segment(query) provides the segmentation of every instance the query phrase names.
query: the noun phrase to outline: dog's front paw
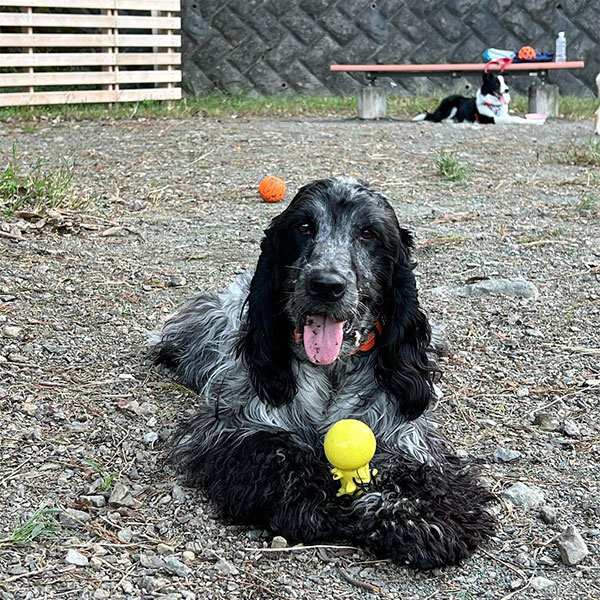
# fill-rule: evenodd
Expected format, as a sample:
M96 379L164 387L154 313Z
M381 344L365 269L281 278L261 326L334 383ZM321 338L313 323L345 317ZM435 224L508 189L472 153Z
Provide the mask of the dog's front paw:
M393 559L416 568L430 568L458 563L472 554L476 547L494 532L494 521L485 508L493 496L479 485L469 469L454 470L457 465L447 464L442 471L429 467L394 469L381 479L377 490L356 499L353 505L355 538L378 556Z
M388 493L370 493L355 502L355 510L362 514L356 523L355 537L366 549L383 558L390 558L414 568L426 569L449 564L454 564L471 553L465 545L459 543L455 535L432 520L428 521L419 515L418 501L406 497L394 496Z

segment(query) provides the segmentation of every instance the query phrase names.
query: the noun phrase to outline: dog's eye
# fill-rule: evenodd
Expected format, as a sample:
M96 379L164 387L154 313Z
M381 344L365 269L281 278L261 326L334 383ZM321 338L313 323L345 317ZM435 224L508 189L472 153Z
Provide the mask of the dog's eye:
M308 235L312 232L312 228L310 223L306 222L302 223L297 226L297 231L302 234L304 235Z
M361 239L366 240L370 240L374 238L375 236L374 232L371 229L367 228L363 228L360 233L360 235Z

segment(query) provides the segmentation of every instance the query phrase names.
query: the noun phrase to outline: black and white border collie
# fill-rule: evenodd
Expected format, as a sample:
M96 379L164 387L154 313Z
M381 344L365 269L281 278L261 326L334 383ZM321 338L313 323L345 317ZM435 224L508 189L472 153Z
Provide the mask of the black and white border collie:
M452 95L443 99L437 109L432 113L425 112L413 117L413 121L428 121L449 123L476 122L484 124L505 123L526 122L523 118L509 115L508 108L510 101L509 89L502 75L497 75L484 71L482 84L475 98L470 98L459 95Z

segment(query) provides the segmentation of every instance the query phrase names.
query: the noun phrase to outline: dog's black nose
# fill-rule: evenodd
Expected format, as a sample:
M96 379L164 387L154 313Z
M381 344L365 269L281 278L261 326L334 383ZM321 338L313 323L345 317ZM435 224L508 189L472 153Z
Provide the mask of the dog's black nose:
M337 273L329 271L316 271L309 276L308 283L309 292L323 301L328 302L336 301L341 299L347 287L347 283L344 277Z

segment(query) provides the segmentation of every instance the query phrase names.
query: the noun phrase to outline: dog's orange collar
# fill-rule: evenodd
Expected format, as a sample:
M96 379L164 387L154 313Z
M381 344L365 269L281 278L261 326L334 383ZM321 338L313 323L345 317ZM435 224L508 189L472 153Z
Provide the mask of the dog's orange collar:
M383 328L379 319L377 319L374 324L374 328L368 335L364 343L358 348L356 352L367 352L373 349L377 342L377 338L383 333Z

